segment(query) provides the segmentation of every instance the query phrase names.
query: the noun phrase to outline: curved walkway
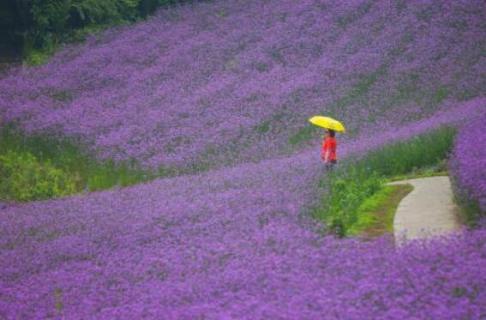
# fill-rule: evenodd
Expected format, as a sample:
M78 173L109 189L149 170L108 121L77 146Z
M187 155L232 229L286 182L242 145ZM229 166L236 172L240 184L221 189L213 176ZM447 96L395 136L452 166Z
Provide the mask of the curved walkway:
M426 238L433 236L444 235L460 229L459 214L458 208L453 201L453 194L449 177L445 176L412 179L394 182L389 184L411 184L414 188L400 203L397 209L394 220L394 233L397 244L408 240Z

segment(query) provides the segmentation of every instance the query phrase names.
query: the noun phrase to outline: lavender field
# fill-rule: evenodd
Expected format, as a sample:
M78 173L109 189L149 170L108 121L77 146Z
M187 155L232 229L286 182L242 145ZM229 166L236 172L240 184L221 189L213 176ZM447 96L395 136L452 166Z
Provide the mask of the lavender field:
M0 208L0 319L476 319L486 318L486 230L482 221L478 227L447 238L411 243L397 249L388 236L366 241L351 238L341 239L321 233L321 223L310 218L309 211L323 193L319 180L326 175L319 156L320 134L309 130L306 119L313 114L329 114L345 121L349 134L340 137L339 158L354 158L381 146L410 138L445 124L459 127L451 169L460 186L484 208L486 201L486 160L483 146L486 139L486 8L483 1L334 1L216 0L163 9L146 21L109 30L60 51L44 66L16 68L0 79L0 125L16 121L26 132L78 138L100 159L134 160L147 170L163 166L183 167L201 163L209 164L205 172L158 179L143 184L51 200L9 205Z

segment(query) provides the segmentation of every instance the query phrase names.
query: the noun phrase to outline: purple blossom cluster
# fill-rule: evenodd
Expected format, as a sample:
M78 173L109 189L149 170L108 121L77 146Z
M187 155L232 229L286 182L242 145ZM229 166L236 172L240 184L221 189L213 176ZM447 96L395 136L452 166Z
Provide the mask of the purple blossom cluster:
M333 112L344 120L353 138L340 138L339 157L357 156L386 143L406 139L445 124L459 125L478 119L461 130L459 159L461 180L476 195L484 187L475 176L485 158L474 146L482 145L485 106L482 47L484 43L484 7L482 1L256 1L215 1L161 11L146 22L113 30L61 51L45 66L17 69L0 81L0 115L8 121L19 120L26 130L56 129L62 135L80 135L92 143L100 157L134 158L149 166L186 163L212 150L238 164L197 174L161 179L135 186L54 200L10 205L0 208L0 319L428 319L480 319L486 317L486 234L485 227L426 242L413 242L397 249L387 237L370 241L340 240L320 234L318 222L310 220L309 211L322 193L318 182L324 171L317 148L311 144L288 156L281 153L290 135L301 127L310 113Z
M352 239L341 240L319 234L317 223L309 218L308 210L319 197L318 181L324 170L317 150L309 150L294 155L210 171L203 174L162 179L132 187L55 200L10 206L0 211L0 316L8 319L85 318L112 319L162 318L167 319L270 319L313 319L317 318L340 319L479 319L485 314L486 284L486 234L484 229L464 232L452 237L425 242L417 242L395 249L392 239L384 238L366 242ZM477 99L441 116L383 132L380 139L371 140L365 136L342 146L343 156L348 157L398 139L405 139L443 124L475 117L484 105L484 99Z
M445 100L462 100L484 94L485 80L481 75L486 63L481 51L484 46L484 1L381 1L359 0L340 2L320 0L290 1L226 1L218 0L162 10L146 21L129 27L121 27L90 38L85 44L68 46L42 67L17 69L0 81L0 116L6 121L19 120L28 131L51 129L65 135L81 135L100 157L121 160L134 158L146 166L181 165L207 158L214 164L257 160L287 153L287 138L306 125L307 117L319 113L330 114L344 121L351 133L357 134L362 128L385 122L391 125L398 125L430 115L444 107Z
M478 202L482 213L486 212L486 110L483 106L482 113L462 126L460 131L457 136L454 147L451 167L461 193L467 194L473 200Z

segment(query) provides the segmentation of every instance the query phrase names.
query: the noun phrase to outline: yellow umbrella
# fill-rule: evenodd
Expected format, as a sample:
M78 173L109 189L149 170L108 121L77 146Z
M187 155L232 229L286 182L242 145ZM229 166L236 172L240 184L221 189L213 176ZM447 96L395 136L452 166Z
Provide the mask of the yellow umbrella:
M343 124L340 122L334 119L329 117L319 116L315 116L309 119L309 121L314 125L339 132L345 132L345 128Z

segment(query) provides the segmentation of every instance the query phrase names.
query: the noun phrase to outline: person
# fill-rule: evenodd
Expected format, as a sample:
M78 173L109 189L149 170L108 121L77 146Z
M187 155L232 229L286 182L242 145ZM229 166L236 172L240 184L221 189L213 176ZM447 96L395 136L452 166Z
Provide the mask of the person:
M335 131L330 129L327 129L326 134L323 141L321 152L321 157L324 162L326 166L326 170L332 170L334 165L337 163L337 158L336 154L337 144L335 137Z

